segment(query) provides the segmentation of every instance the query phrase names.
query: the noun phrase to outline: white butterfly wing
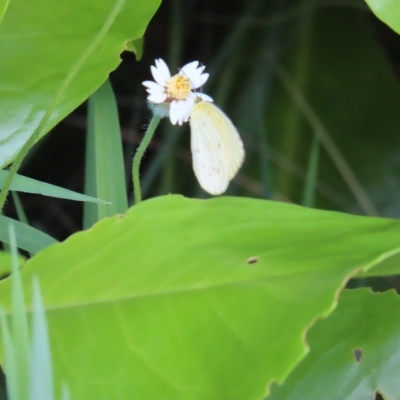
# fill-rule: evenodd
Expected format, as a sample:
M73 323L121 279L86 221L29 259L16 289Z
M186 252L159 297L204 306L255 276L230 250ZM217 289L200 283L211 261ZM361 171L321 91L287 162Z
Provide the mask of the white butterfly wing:
M190 123L191 129L191 146L193 161L193 168L196 176L202 188L209 193L215 195L221 194L226 191L230 180L234 177L242 164L244 159L244 147L237 130L227 116L217 107L213 104L208 102L200 101L194 105L191 115Z

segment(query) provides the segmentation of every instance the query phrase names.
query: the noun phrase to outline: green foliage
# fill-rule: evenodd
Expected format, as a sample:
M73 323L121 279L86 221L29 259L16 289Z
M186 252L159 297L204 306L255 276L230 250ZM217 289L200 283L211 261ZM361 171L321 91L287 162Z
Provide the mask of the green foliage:
M366 2L375 14L378 17L387 24L394 30L398 33L400 33L400 7L399 3L395 0L388 0L384 1L376 0L366 0Z
M10 3L0 27L0 46L2 53L2 61L0 67L0 96L1 100L0 115L0 127L4 127L0 144L0 167L9 164L16 156L25 141L36 132L41 136L48 132L53 126L79 105L107 79L109 72L116 68L120 62L119 54L124 50L125 42L142 37L146 26L159 5L160 0L149 0L144 2L132 0L79 1L57 2L50 0L43 0L34 3L28 0ZM15 118L18 114L25 118Z
M55 2L50 0L9 2L0 0L0 167L14 162L9 171L0 170L0 209L9 189L86 202L77 224L84 229L61 243L47 234L47 216L33 223L16 194L12 200L22 223L0 214L0 238L6 251L0 251L0 273L3 278L14 264L14 277L19 274L16 247L31 253L21 272L21 281L9 277L0 281L0 304L3 309L1 359L7 374L10 400L27 400L30 381L30 399L50 400L56 387L57 398L69 399L62 382L67 381L73 400L97 399L180 400L264 400L272 387L271 399L353 399L372 397L377 390L387 399L396 398L399 388L394 376L400 374L397 347L400 336L398 318L399 299L394 291L378 294L365 289L344 290L346 285L379 287L377 277L399 291L400 223L395 220L316 210L311 207L382 216L400 216L398 198L400 175L397 166L400 88L387 56L377 44L366 6L354 0L343 5L311 1L254 0L230 3L228 11L239 16L221 15L204 30L198 28L215 10L215 3L178 0L164 2L170 13L167 19L161 7L157 28L146 35L146 48L143 54L144 32L161 0L122 0ZM124 171L130 171L146 105L141 81L150 77L149 63L161 56L168 59L172 72L191 58L204 62L211 76L204 88L235 122L245 142L246 162L228 192L246 196L199 200L168 194L175 193L204 197L191 172L186 131L169 126L149 144L142 140L134 168L134 186L143 188L143 197L156 197L127 208L133 196ZM88 98L85 165L76 174L84 177L85 195L15 174L25 157L27 169L37 160L37 151L48 151L42 139L54 126ZM135 106L127 134L119 122L127 120L117 95L122 83L109 74L119 65L123 49L136 54L135 68L123 82L124 91L133 81ZM400 9L393 1L367 1L373 12L399 33ZM284 199L310 208L247 197ZM26 314L34 319L31 344ZM10 239L8 225L13 220L16 241ZM160 50L168 39L167 58ZM43 295L43 305L39 295L39 282ZM140 66L147 70L142 80Z
M400 382L396 377L400 362L400 355L397 343L400 333L400 304L398 295L393 291L382 294L375 294L365 289L342 292L337 310L327 319L317 323L315 327L310 330L307 339L311 349L310 353L297 367L289 377L283 387L274 388L273 395L268 398L274 400L316 399L321 397L321 392L325 400L350 399L362 399L375 398L374 394L378 391L385 399L397 399L400 392Z
M314 210L281 203L228 197L205 201L188 199L178 196L166 196L143 202L129 210L127 214L103 220L88 231L71 236L65 243L49 247L26 263L21 276L29 299L32 276L39 275L52 339L57 345L54 349L54 366L57 383L62 378L68 379L74 399L97 398L112 398L120 387L125 389L117 395L122 399L129 399L136 392L141 399L261 399L271 381L283 382L290 370L308 353L303 334L318 317L329 315L335 307L339 291L347 280L361 270L379 269L384 260L399 253L400 224L389 220L368 218ZM7 308L11 287L8 279L0 284L0 301Z
M12 316L10 325L7 321L5 310L1 308L1 321L2 341L5 351L4 350L5 367L9 376L7 383L7 389L10 400L21 400L28 399L29 391L29 369L31 358L29 342L29 338L28 323L26 315L26 310L24 302L22 283L20 278L16 242L16 237L13 224L9 222L8 231L12 260L12 270L14 279L10 282L11 290L9 299L11 302L10 313Z
M278 79L272 95L273 100L268 111L271 134L271 146L281 157L291 161L300 173L306 170L313 134L319 138L321 145L316 206L343 209L371 214L388 214L393 206L393 192L398 189L391 179L397 172L392 160L393 143L397 143L398 112L395 105L400 101L400 88L381 49L376 46L368 20L363 13L350 7L327 7L310 12L312 36L306 38L298 37L294 48L305 46L301 41L309 39L306 67L306 84L297 77L297 52L287 52L275 69ZM282 161L275 169L278 192L291 199L300 200L304 183L293 172L293 168L285 168ZM288 125L293 113L299 114L297 124Z
M8 321L3 308L0 312L1 332L5 358L5 365L7 372L7 391L9 400L54 400L53 380L50 347L46 318L41 296L39 284L36 276L33 280L32 321L32 336L30 333L24 300L24 296L20 273L20 266L17 253L16 240L13 224L9 223L9 230L11 254L12 274L11 282L12 288L12 309ZM69 395L64 386L62 400L69 400Z

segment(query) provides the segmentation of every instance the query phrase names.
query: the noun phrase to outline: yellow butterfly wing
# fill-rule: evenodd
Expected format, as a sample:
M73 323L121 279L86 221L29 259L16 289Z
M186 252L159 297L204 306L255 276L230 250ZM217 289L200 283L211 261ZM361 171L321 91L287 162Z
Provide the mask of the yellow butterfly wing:
M212 103L202 101L198 101L193 107L190 119L191 133L191 148L193 160L193 168L196 176L202 188L209 193L215 195L222 194L227 188L230 181L236 174L243 163L245 154L243 144L237 130L228 117L216 106Z

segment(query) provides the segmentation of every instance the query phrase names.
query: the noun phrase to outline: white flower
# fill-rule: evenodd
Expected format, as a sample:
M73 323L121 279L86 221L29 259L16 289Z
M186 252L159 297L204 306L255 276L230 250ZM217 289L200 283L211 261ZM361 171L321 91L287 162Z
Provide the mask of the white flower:
M195 103L196 98L199 97L204 101L212 102L213 100L210 96L194 91L204 85L210 75L203 72L206 66L200 65L197 60L187 64L179 70L179 73L171 77L169 69L165 62L161 58L154 61L156 66L151 66L151 71L155 82L151 81L144 81L143 85L147 88L148 96L147 98L154 113L158 114L162 117L169 115L170 120L173 125L177 123L181 125L189 120L192 108Z

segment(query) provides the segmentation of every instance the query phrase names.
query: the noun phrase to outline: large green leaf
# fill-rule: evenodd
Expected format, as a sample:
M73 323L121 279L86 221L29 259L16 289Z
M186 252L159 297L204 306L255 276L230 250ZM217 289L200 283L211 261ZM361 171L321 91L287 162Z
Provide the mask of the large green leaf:
M396 0L384 0L386 1L378 0L366 0L366 2L374 13L384 22L390 26L394 30L398 33L400 33L400 3Z
M59 121L80 104L106 80L110 71L116 68L121 60L119 56L129 41L141 38L150 19L160 4L160 0L104 0L100 1L88 0L57 1L47 0L34 1L11 1L0 26L0 50L1 54L0 81L0 166L4 166L13 160L25 141L32 135L47 111L52 110L50 119L44 124L41 135L45 133Z
M245 400L262 400L272 380L282 382L290 371L308 353L303 335L316 318L330 313L335 306L338 292L349 277L359 270L368 268L399 252L400 222L319 211L281 203L230 197L207 200L192 200L177 196L165 196L143 202L129 210L126 215L104 219L87 231L73 235L63 243L49 247L28 261L22 272L26 298L30 298L32 274L39 276L50 328L56 377L68 381L73 399L130 399L135 396L143 400L216 399ZM0 302L8 309L10 295L10 281L0 282Z
M283 386L274 389L272 395L267 399L274 400L296 400L301 399L314 400L320 400L323 392L323 400L336 400L371 399L375 398L375 392L379 391L385 399L398 399L400 391L399 371L400 361L400 353L398 344L400 336L400 300L394 291L378 294L374 294L366 289L359 289L344 292L341 296L338 308L328 319L320 322L308 333L307 340L311 349L310 354L302 361L285 382Z
M10 274L12 265L12 257L10 252L6 251L0 251L0 278L2 278L5 276ZM26 260L23 256L19 255L18 257L19 265L23 265L24 264Z

